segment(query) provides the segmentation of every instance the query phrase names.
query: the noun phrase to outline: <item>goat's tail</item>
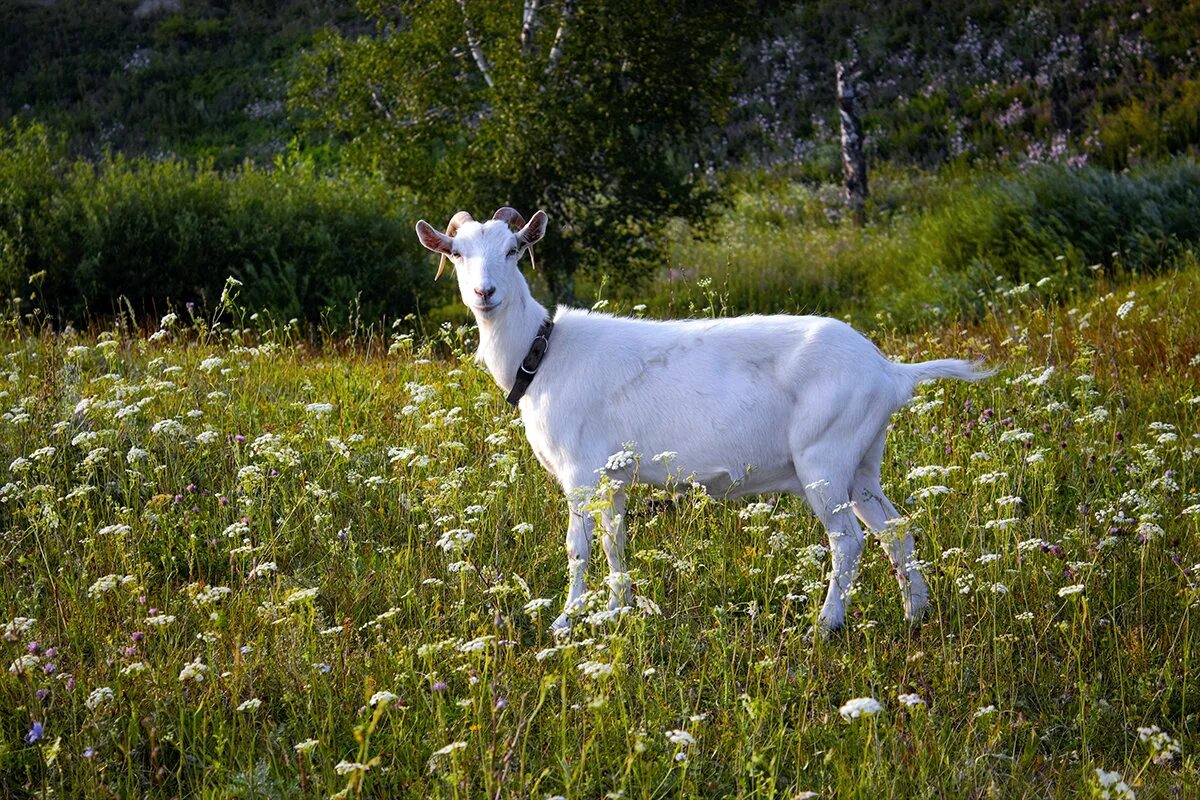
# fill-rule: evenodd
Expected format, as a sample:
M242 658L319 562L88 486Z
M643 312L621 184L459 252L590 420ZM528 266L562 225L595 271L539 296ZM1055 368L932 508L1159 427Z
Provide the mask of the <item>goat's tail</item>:
M907 396L904 400L906 403L916 385L928 381L943 378L959 379L973 382L987 378L995 373L995 368L984 368L982 361L969 361L961 359L939 359L924 362L912 363L889 362L894 372L901 381L906 383Z

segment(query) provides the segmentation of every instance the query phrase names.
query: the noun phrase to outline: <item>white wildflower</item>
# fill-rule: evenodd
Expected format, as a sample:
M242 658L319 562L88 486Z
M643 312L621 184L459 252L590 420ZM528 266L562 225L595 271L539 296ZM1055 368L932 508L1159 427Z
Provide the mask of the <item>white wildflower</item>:
M369 700L369 706L376 707L382 704L384 706L395 703L399 701L399 696L390 691L382 690L374 693Z
M272 561L267 561L259 564L250 570L247 576L250 580L260 576L265 577L278 570L276 562Z
M1168 763L1183 752L1179 741L1160 729L1157 725L1146 727L1141 727L1137 729L1140 741L1149 744L1151 748L1153 762L1160 765Z
M36 622L36 618L17 617L4 624L2 633L0 637L7 641L16 641L23 635L29 632L34 626Z
M673 744L685 748L695 744L697 741L693 735L687 731L682 729L673 729L665 732L664 736Z
M883 710L883 706L878 701L873 698L867 697L860 697L849 700L839 708L839 713L844 719L848 721L862 717L869 717L879 713Z
M8 672L15 675L32 674L41 662L41 657L31 654L24 654L15 659L9 666Z
M207 672L209 668L197 658L183 667L179 674L178 679L180 682L193 681L198 683L204 681Z
M577 669L583 673L586 677L597 678L611 675L613 671L613 664L596 661L585 661L577 664Z
M635 457L635 453L630 450L623 449L609 456L606 462L604 469L608 471L617 471L625 468L634 463Z
M358 762L351 762L343 760L334 766L335 771L338 775L343 776L353 773L364 773L370 770L369 765Z
M1099 786L1098 797L1102 800L1137 800L1134 792L1123 779L1120 773L1116 771L1107 771L1096 767L1095 772Z

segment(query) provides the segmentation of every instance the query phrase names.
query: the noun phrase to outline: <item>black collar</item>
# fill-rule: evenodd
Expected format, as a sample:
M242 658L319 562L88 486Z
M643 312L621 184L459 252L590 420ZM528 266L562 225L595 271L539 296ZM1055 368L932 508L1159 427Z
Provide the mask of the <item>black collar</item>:
M540 326L535 337L532 342L528 351L518 368L512 389L506 399L509 404L516 407L531 383L548 349L549 339L555 323L548 317Z

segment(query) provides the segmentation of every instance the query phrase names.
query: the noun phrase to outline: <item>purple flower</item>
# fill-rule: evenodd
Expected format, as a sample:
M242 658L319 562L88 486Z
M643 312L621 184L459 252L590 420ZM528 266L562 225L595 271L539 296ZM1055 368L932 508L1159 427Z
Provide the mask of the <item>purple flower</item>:
M145 636L144 632L140 631L136 631L131 634L131 639L135 642L139 642L143 640Z
M96 750L93 746L89 746L83 751L82 756L85 758L89 759L93 758L96 754Z
M44 732L42 722L33 722L30 730L25 737L25 741L30 744L35 743L43 738Z
M37 655L40 651L40 644L36 640L30 642L27 646L27 650L29 654Z
M244 442L246 437L244 435L238 434L234 436L234 440L237 442Z
M186 491L190 493L195 492L197 487L195 483L189 483L186 488Z
M45 688L39 688L36 692L37 699L40 701L44 701L46 697L48 697L50 693L50 690Z
M436 692L442 692L446 690L447 684L443 681L439 680L432 685L432 690Z

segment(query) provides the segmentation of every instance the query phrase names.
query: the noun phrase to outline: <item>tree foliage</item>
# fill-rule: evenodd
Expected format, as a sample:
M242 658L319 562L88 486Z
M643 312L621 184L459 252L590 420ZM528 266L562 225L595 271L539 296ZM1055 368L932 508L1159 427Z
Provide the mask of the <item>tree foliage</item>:
M660 221L669 216L697 217L707 203L704 169L705 135L713 136L728 110L740 45L751 32L752 3L673 0L661 3L510 0L413 0L393 4L367 0L360 7L376 24L374 35L351 39L331 30L320 37L292 90L293 109L308 115L308 125L345 141L347 158L427 197L430 218L465 208L480 216L501 205L546 210L553 222L540 258L555 296L569 299L575 270L603 268L628 280L653 259L661 242Z

